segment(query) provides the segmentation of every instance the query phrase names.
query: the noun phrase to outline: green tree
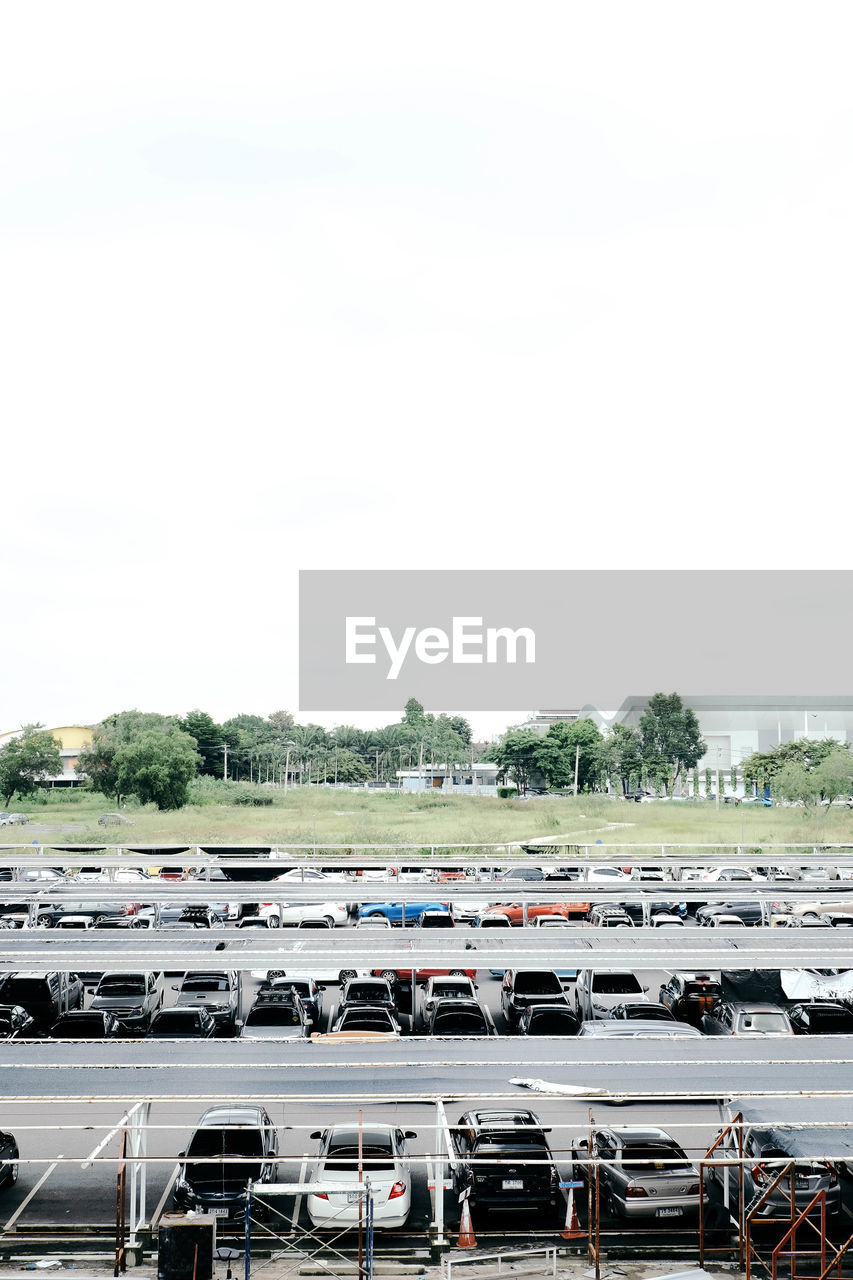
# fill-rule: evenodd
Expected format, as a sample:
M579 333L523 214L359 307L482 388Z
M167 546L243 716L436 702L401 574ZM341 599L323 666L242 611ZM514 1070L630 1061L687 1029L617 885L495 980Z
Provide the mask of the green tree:
M835 800L848 797L853 791L853 755L849 749L839 744L836 749L827 754L823 760L816 766L813 772L814 779L819 791L820 798L831 803Z
M692 770L706 751L706 744L702 738L697 717L691 709L685 707L679 694L655 693L638 721L644 771L657 783L671 789L677 786L683 770Z
M96 791L115 799L116 804L120 804L123 792L120 785L117 755L119 748L140 734L150 729L167 731L173 722L170 718L158 713L144 713L136 710L111 714L93 728L91 744L80 752L78 759L78 771L88 777Z
M424 722L425 718L424 707L414 698L410 698L406 704L404 712L403 722L413 728L419 728Z
M223 727L215 723L209 714L196 709L176 721L178 727L195 740L202 762L199 772L203 775L222 778L224 771L224 759L223 744L225 740Z
M499 767L499 777L504 778L508 776L514 781L520 794L525 794L529 788L533 779L539 774L543 738L532 730L510 729L504 735L500 742L491 753L493 760Z
M449 724L451 729L459 737L463 744L468 745L472 742L472 732L470 724L464 717L460 716L449 717Z
M62 762L60 754L60 742L40 724L24 725L18 736L11 739L0 751L0 790L4 797L4 802L7 806L16 794L23 797L36 791L46 775L62 774Z
M336 774L338 782L347 783L356 783L370 780L374 775L366 762L353 752L345 749L337 749L333 756L332 763L334 768L336 762Z
M615 778L619 780L623 796L631 789L631 779L641 771L641 760L640 739L637 730L631 727L616 723L611 728L602 742L599 750L601 769L605 777L611 781Z
M590 790L598 783L602 769L602 749L605 741L594 721L588 717L569 723L557 723L550 726L542 742L544 748L540 754L541 767L550 787L566 788L574 786L575 766L577 758L578 772L578 792Z
M123 794L135 794L142 803L153 802L160 810L172 810L180 808L187 802L189 783L196 774L201 761L194 739L174 725L167 729L146 729L120 745L116 752L116 763L118 770L118 789Z
M782 769L789 765L799 765L807 771L815 769L840 746L834 739L816 739L800 738L778 745L763 753L755 752L744 760L742 768L745 782L755 782L761 788L770 785L772 790L774 781Z
M820 788L816 778L816 771L807 769L802 763L790 760L779 769L774 778L773 790L776 795L792 802L799 802L807 806L815 805L820 795Z

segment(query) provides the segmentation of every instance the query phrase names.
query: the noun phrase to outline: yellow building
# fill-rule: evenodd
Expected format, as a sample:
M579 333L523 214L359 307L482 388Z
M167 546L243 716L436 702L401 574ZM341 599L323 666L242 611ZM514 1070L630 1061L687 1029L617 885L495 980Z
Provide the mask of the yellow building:
M63 764L62 773L44 780L55 786L70 787L77 785L81 781L76 771L79 752L90 744L92 735L91 726L72 725L53 728L48 730L60 743L60 754ZM0 734L0 749L10 740L20 735L21 730L17 729Z

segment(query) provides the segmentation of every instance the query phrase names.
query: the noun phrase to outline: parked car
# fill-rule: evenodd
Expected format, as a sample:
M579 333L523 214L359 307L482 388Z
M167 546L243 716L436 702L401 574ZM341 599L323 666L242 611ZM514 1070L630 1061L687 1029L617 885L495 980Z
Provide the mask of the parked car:
M23 1007L34 1019L33 1031L46 1031L62 1013L82 1007L84 994L83 982L76 973L20 971L7 976L0 986L0 1002Z
M341 1124L311 1133L311 1138L319 1142L316 1164L310 1179L317 1189L306 1194L306 1210L314 1228L340 1230L358 1225L364 1210L359 1208L360 1194L354 1191L322 1191L322 1185L359 1185L362 1177L369 1177L374 1227L396 1229L405 1225L411 1209L411 1174L407 1144L418 1133L383 1124L366 1124L360 1127L350 1124Z
M362 1032L392 1034L399 1036L402 1032L402 1027L396 1016L385 1006L362 1006L345 1009L339 1013L330 1029L331 1032Z
M785 1010L778 1006L770 1003L719 1001L710 1012L702 1014L700 1025L705 1034L719 1036L792 1036L794 1032Z
M579 1038L649 1038L668 1039L701 1037L702 1033L697 1028L686 1023L664 1021L653 1019L646 1020L636 1019L619 1020L605 1019L582 1021L578 1033Z
M450 912L449 904L432 901L427 902L387 903L378 903L374 902L361 905L358 910L358 919L375 916L381 916L389 920L392 925L399 925L403 922L405 906L405 921L416 925L418 920L426 912L431 911Z
M477 999L465 998L443 998L434 1000L424 1012L424 1030L427 1035L438 1036L486 1036L492 1034L483 1009Z
M32 1032L35 1025L35 1019L20 1005L0 1005L0 1039L5 1040L27 1038Z
M351 979L342 988L339 1008L339 1012L349 1008L366 1007L386 1007L393 1015L396 1011L397 1004L391 985L385 978L368 977Z
M795 1034L808 1035L828 1035L853 1034L853 1009L836 1001L816 1001L808 1003L801 1003L787 1008L787 1014Z
M478 928L513 928L512 922L507 913L500 912L494 912L490 910L481 916L475 918L474 922L474 926Z
M531 1004L521 1011L515 1030L521 1035L546 1036L554 1036L577 1035L579 1025L576 1015L567 1002L563 1004Z
M278 1152L278 1135L268 1113L259 1105L232 1105L215 1106L204 1113L185 1151L179 1153L182 1162L175 1186L174 1204L178 1210L209 1213L226 1220L242 1219L245 1213L247 1182L273 1182ZM207 1163L219 1159L219 1163Z
M719 980L707 973L688 971L676 971L659 989L659 1000L678 1020L695 1024L699 1022L703 1013L710 1011L714 1004L722 998L722 988Z
M116 1038L121 1033L121 1027L117 1018L107 1010L75 1010L60 1016L47 1033L51 1039L73 1039L96 1040Z
M623 1002L611 1008L607 1016L611 1020L637 1020L674 1022L675 1018L668 1008L661 1003L640 1000Z
M517 1210L524 1213L553 1208L558 1192L558 1175L546 1136L548 1132L534 1112L521 1108L483 1108L464 1112L449 1133L455 1159L451 1169L455 1194L468 1190L470 1205L486 1209Z
M452 914L446 910L440 911L430 910L422 913L419 918L418 923L420 928L455 928L455 923Z
M645 1001L647 989L631 970L600 971L584 969L579 971L573 992L574 1008L580 1021L606 1017L610 1010L628 998L638 1001Z
M190 971L185 973L181 982L173 985L172 989L178 992L174 1007L181 1008L201 1007L207 1010L219 1030L234 1034L239 1002L239 981L236 971Z
M589 904L575 901L567 902L546 901L548 902L527 902L526 909L528 922L540 916L582 917L586 914ZM520 903L494 905L480 917L481 921L489 916L505 915L513 925L519 926L524 924L525 904Z
M706 927L711 924L714 917L719 915L734 916L740 919L744 925L751 926L760 925L762 921L762 902L757 898L747 902L708 903L698 906L695 912L695 917L698 923Z
M512 1030L516 1027L522 1010L532 1004L568 1004L560 979L553 970L531 969L507 969L503 975L501 995L501 1006L508 1025Z
M6 1188L13 1185L17 1182L19 1171L18 1161L19 1157L18 1145L14 1135L6 1131L0 1131L0 1188Z
M453 976L447 975L430 977L427 981L423 996L422 1009L425 1016L431 1004L440 999L477 999L477 985L472 978L462 975Z
M171 1008L159 1011L152 1020L145 1038L172 1039L205 1039L214 1036L217 1029L216 1024L208 1011L203 1008Z
M259 993L245 1019L240 1032L241 1039L250 1040L276 1041L302 1039L308 1036L313 1025L313 1020L307 1011L298 993L292 989Z
M600 1160L600 1193L605 1213L627 1220L654 1220L692 1218L698 1215L701 1196L699 1173L680 1145L663 1129L643 1126L614 1126L593 1130L591 1141L587 1136L576 1138L572 1147L572 1177L588 1184L591 1167L583 1161L592 1157Z
M634 921L624 908L612 905L598 905L592 907L589 913L589 922L591 926L603 928L624 927L634 927Z
M152 972L107 972L101 977L90 1004L90 1009L94 1011L106 1011L115 1016L125 1034L144 1034L150 1024L152 1017L162 1008L163 992L160 975Z
M792 1189L789 1176L784 1176L771 1191L771 1185L790 1161L795 1161L793 1196L797 1213L804 1211L819 1191L825 1191L827 1215L834 1216L840 1212L841 1202L838 1168L823 1157L827 1149L838 1150L836 1134L826 1129L795 1126L790 1128L778 1122L779 1104L757 1100L755 1104L736 1106L731 1102L728 1109L733 1116L739 1110L743 1117L742 1145L744 1161L742 1167L744 1202L755 1207L755 1214L760 1218L790 1218ZM715 1159L733 1161L731 1165L707 1165L706 1176L723 1193L727 1183L730 1211L737 1215L739 1200L739 1170L741 1159L737 1132L733 1129L724 1134L715 1152ZM840 1142L849 1142L849 1134L844 1130Z
M281 976L282 977L266 978L262 981L259 991L259 995L268 991L272 993L290 990L294 991L299 995L306 1013L311 1018L314 1028L320 1028L323 1013L324 993L325 988L312 978L305 978Z

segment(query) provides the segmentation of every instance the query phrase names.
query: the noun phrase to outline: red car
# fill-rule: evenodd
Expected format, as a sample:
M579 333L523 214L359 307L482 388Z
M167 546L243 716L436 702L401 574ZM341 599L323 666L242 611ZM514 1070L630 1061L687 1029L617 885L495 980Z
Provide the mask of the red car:
M473 982L476 978L476 969L444 969L426 968L415 970L417 983L425 983L430 977L443 976L464 976L470 978ZM410 983L412 970L402 968L397 970L385 969L376 969L371 971L372 976L385 978L392 986L397 982Z
M527 903L527 919L531 920L538 916L557 915L568 918L572 916L585 916L589 909L589 903L585 902L550 902L541 903ZM502 915L507 917L513 925L522 925L524 918L524 908L522 904L503 904L489 908L482 916L489 916Z

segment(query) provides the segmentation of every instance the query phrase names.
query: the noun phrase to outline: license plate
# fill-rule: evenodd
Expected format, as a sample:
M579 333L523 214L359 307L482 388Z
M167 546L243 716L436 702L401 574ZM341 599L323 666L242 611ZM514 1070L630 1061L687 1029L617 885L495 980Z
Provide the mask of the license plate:
M510 1180L502 1180L502 1189L506 1191L513 1190L523 1190L524 1185L523 1180L510 1179Z
M213 1216L220 1217L228 1217L228 1209L224 1207L215 1207L210 1210Z
M670 1207L668 1208L661 1208L656 1211L656 1216L663 1217L682 1216L682 1209L679 1207Z
M350 1204L357 1203L360 1198L360 1192L346 1192L347 1199L347 1203Z

